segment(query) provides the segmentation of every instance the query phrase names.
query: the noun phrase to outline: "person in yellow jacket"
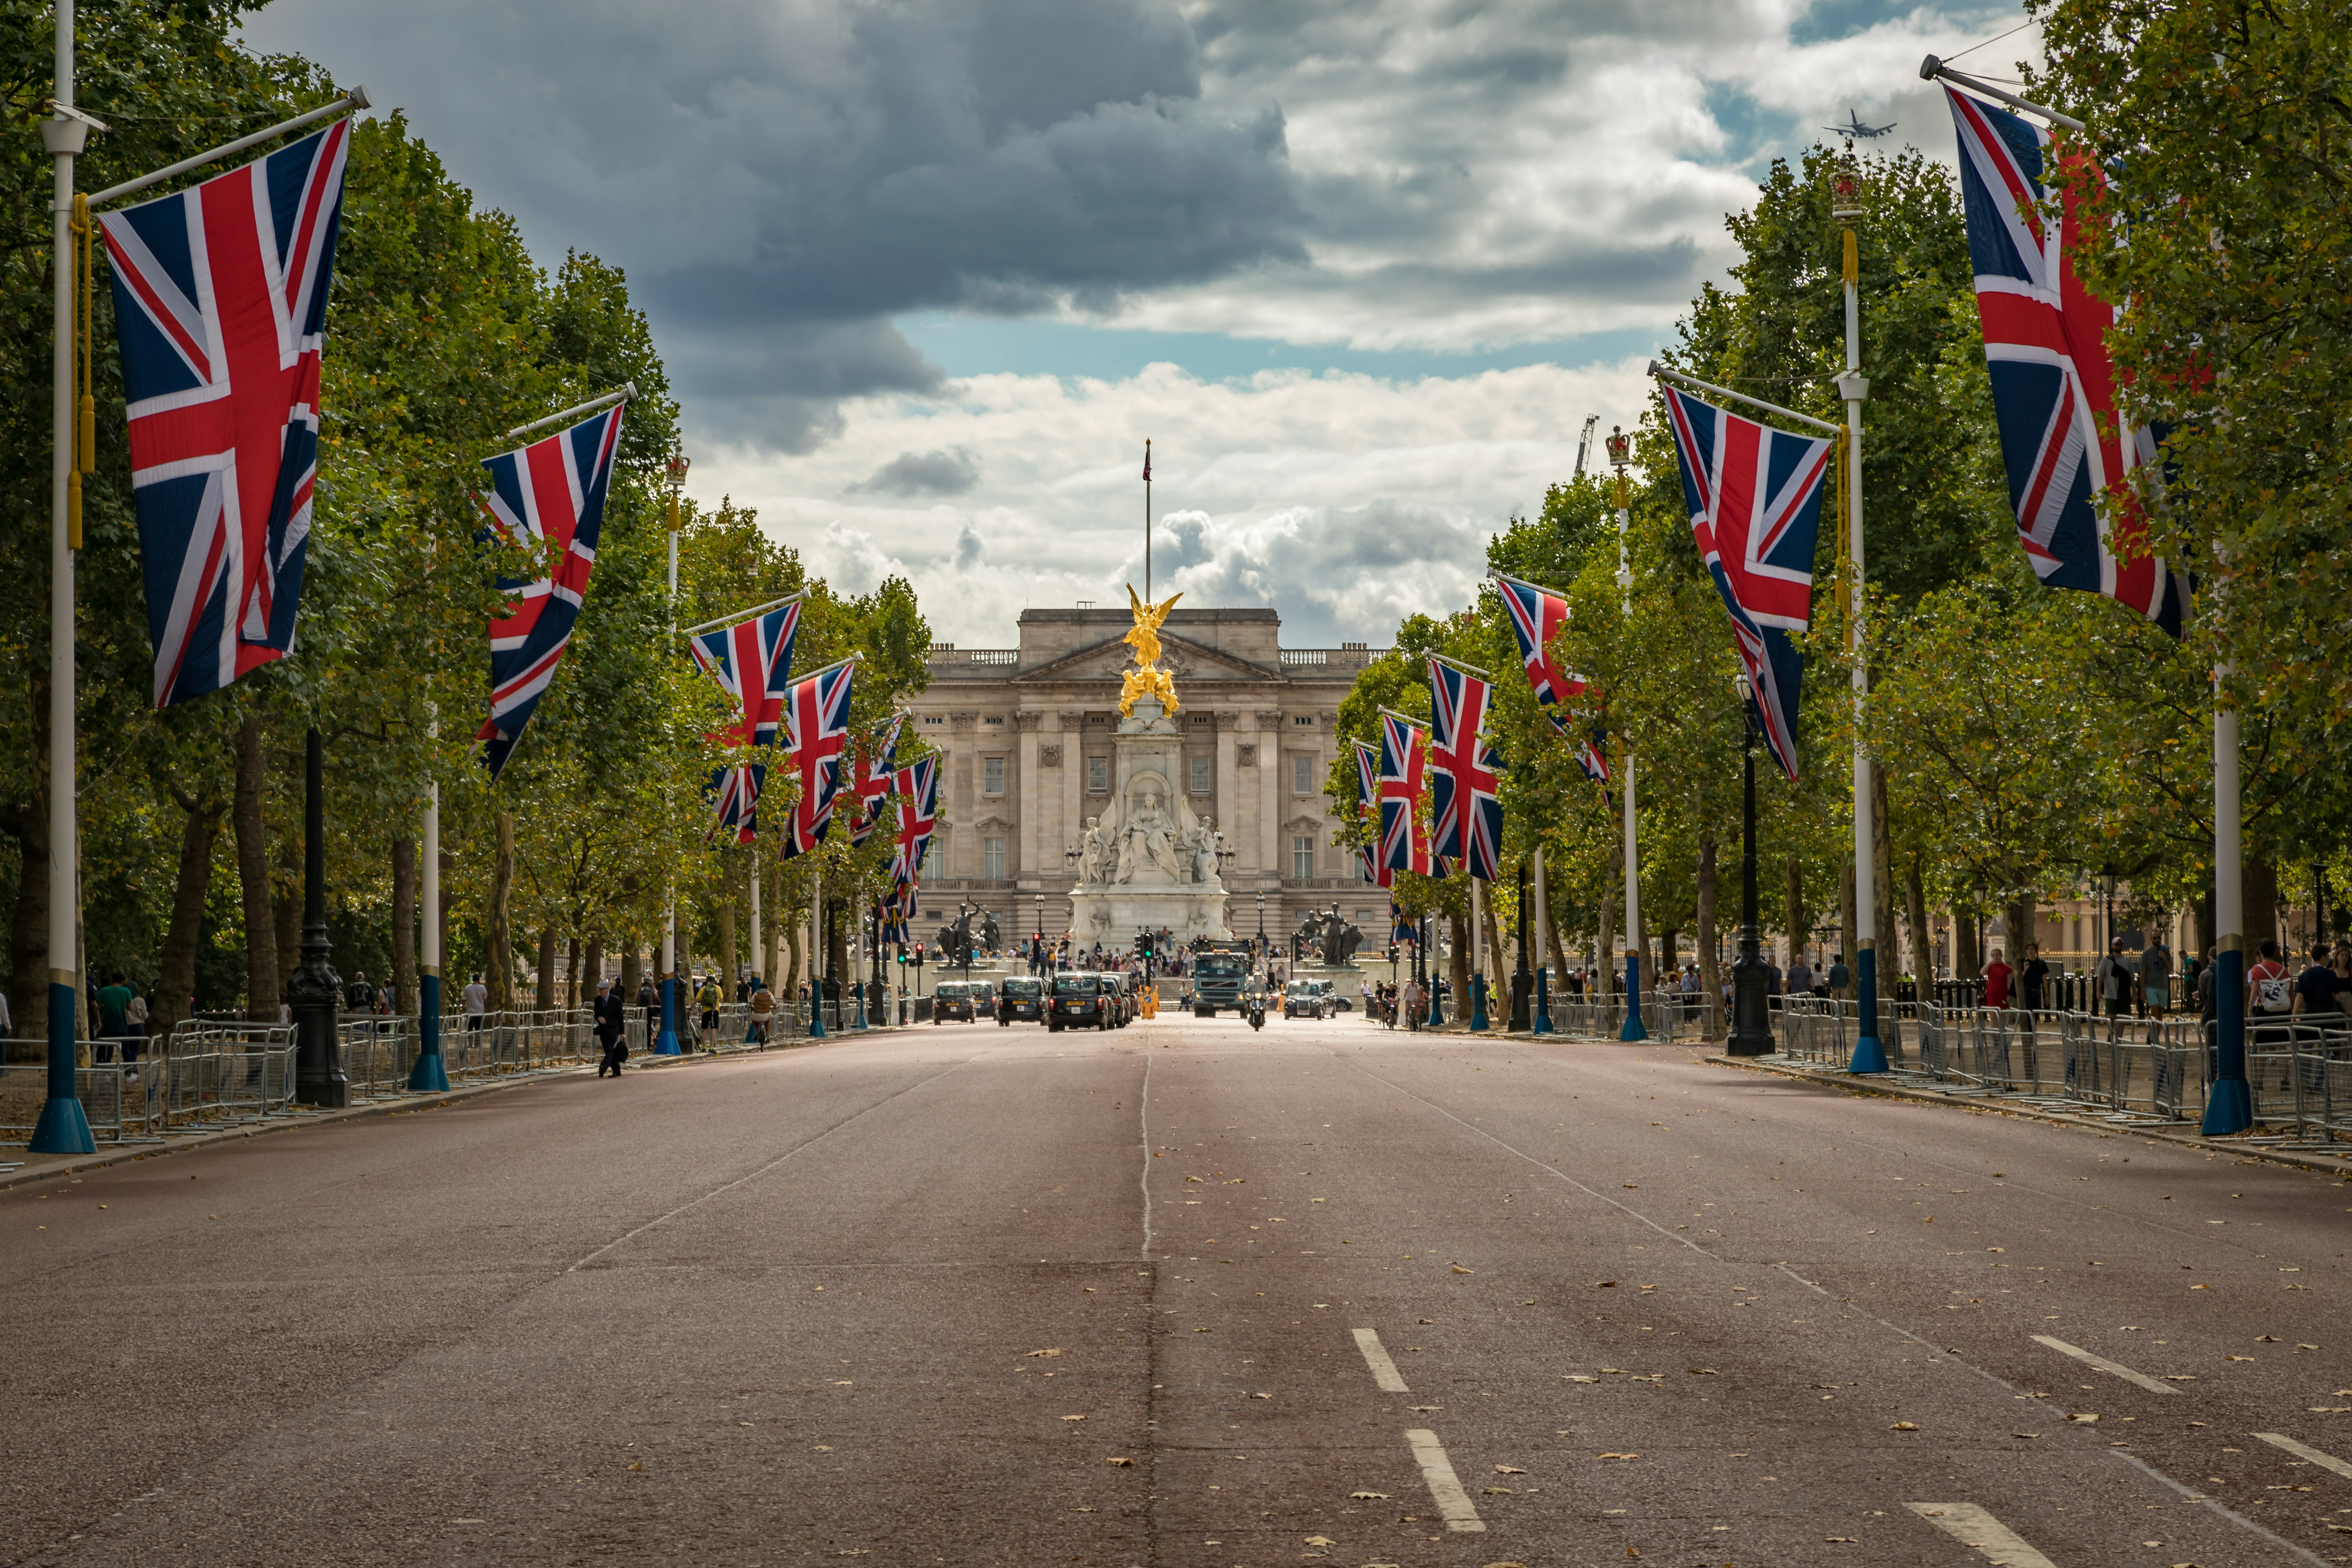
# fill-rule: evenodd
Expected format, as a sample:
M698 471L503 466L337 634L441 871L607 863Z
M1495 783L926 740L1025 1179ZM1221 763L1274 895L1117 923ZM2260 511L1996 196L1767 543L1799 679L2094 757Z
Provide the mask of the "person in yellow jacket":
M706 975L697 994L697 1003L699 1010L700 1043L704 1051L716 1053L721 994L714 975Z

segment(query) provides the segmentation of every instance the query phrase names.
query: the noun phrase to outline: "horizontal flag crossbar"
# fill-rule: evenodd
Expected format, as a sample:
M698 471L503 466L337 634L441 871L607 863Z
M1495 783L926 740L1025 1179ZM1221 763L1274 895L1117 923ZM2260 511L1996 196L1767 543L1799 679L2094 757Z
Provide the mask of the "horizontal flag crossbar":
M681 630L677 635L690 637L728 626L735 625L757 616L762 615L803 598L805 594L797 594L770 601L747 610L730 614Z
M1426 728L1432 721L1423 718L1416 718L1400 711L1382 707L1377 710L1377 713L1397 719L1418 728Z
M371 106L365 88L360 85L341 99L268 128L97 193L89 198L89 205L93 210L121 198L139 193L172 178L314 123Z
M1651 361L1647 372L1654 377L1691 390L1730 398L1764 411L1801 422L1833 435L1842 433L1843 426L1688 375Z
M638 395L633 380L614 390L560 411L508 430L505 437L510 439L547 426L579 415L583 415L602 408L614 403L635 398Z
M1494 679L1490 671L1462 660L1440 654L1431 654L1430 658L1435 661L1476 677L1490 681Z
M1950 68L1931 53L1925 58L1919 68L1922 80L1942 79L2038 116L2066 129L2082 132L2085 128L2084 122L2078 119L2011 93L1996 86Z

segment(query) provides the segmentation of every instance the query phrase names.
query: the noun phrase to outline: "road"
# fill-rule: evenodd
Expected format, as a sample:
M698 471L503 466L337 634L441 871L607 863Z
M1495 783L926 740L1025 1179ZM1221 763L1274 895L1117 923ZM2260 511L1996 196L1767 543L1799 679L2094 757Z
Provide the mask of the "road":
M1328 1022L1160 1019L1107 1035L950 1026L625 1076L554 1079L439 1110L295 1131L0 1194L0 1300L16 1331L5 1366L0 1563L795 1563L1198 1565L1975 1564L2233 1568L2352 1561L2352 1368L2344 1258L2352 1184L2132 1137L1862 1097L1698 1062L1690 1047L1412 1036L1345 1016Z

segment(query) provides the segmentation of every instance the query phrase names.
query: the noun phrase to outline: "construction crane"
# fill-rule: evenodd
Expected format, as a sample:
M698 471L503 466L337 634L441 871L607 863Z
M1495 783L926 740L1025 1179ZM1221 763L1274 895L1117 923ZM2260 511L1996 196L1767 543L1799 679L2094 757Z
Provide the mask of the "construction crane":
M1590 415L1583 424L1577 453L1574 478L1580 479L1585 469L1591 443L1598 422L1598 415Z

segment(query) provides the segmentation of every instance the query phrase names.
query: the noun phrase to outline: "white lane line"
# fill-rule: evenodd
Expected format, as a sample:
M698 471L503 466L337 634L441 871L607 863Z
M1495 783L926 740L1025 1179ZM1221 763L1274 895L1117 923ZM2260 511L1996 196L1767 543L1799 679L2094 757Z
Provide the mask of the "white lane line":
M2347 1479L2352 1479L2352 1464L2280 1434L2257 1432L2252 1436Z
M1364 1327L1353 1330L1355 1340L1379 1387L1384 1392L1407 1393L1409 1389L1373 1328Z
M2042 1334L2030 1336L2035 1342L2118 1378L2155 1393L2178 1395L2181 1391L2177 1387L2053 1337Z
M1484 1531L1486 1528L1458 1479L1449 1459L1433 1431L1413 1428L1405 1434L1438 1509L1451 1531Z
M1139 1177L1142 1204L1142 1259L1149 1262L1153 1241L1152 1204L1149 1184L1150 1160L1152 1154L1149 1129L1149 1089L1152 1058L1148 1055L1144 1057L1146 1067L1139 1102L1139 1114L1142 1145L1142 1167Z
M1904 1506L1970 1548L1979 1551L1998 1568L2056 1568L2052 1560L2024 1542L1979 1506L1968 1503L1908 1502Z
M2120 1447L2103 1450L2111 1458L2125 1462L2180 1496L2185 1503L2204 1507L2253 1534L2263 1538L2287 1554L2315 1568L2329 1568L2328 1563L2305 1548L2286 1540L2261 1525L2236 1513L2209 1495L2179 1482Z

